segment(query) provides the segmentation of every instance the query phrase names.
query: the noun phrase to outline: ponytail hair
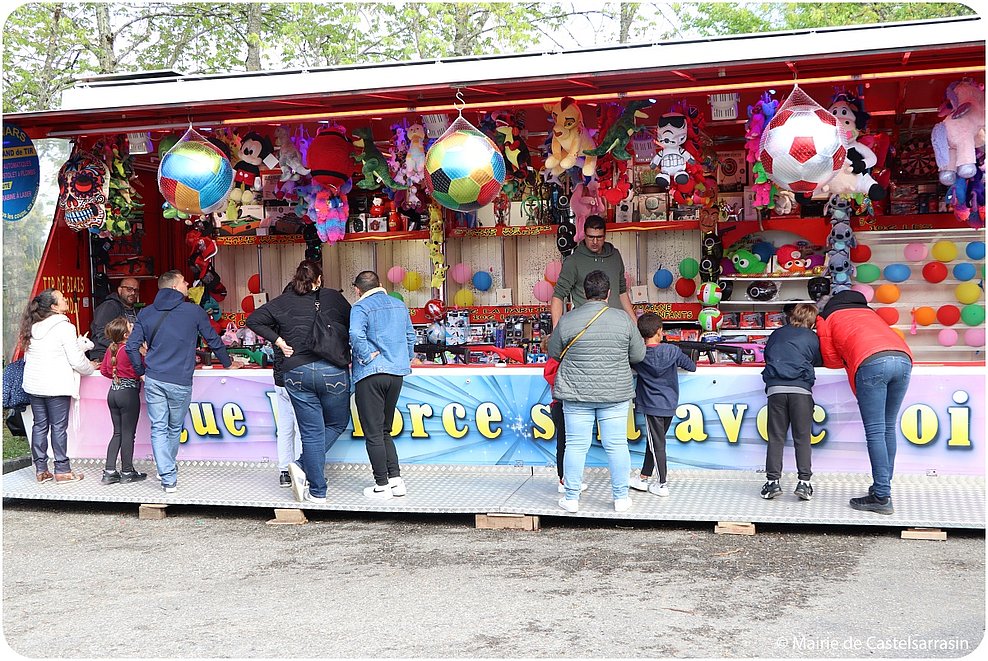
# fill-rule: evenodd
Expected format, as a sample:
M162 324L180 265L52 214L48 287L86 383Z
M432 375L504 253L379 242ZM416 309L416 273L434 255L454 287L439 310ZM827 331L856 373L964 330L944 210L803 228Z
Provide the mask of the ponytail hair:
M311 292L315 283L322 277L322 268L317 262L310 260L303 260L298 266L289 287L298 295L304 295Z
M30 344L33 325L56 313L51 309L57 302L54 293L56 289L50 288L42 291L29 301L21 322L19 339L22 351L26 351Z
M111 376L114 383L119 383L119 378L117 374L117 356L119 348L126 338L128 334L130 323L124 316L120 316L107 323L104 330L104 335L111 343L107 350L110 354L111 358Z

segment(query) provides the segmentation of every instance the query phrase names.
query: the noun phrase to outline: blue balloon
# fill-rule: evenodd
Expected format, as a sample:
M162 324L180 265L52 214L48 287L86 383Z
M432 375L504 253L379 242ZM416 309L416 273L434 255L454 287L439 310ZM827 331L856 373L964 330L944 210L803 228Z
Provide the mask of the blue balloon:
M954 265L953 272L954 278L960 281L967 281L973 279L976 274L976 268L974 264L964 262Z
M886 266L883 272L885 279L891 282L896 283L902 282L908 280L911 275L911 271L909 267L900 263L894 263Z
M663 268L657 270L653 276L653 284L660 289L666 289L670 287L674 281L674 277L671 271Z
M474 287L479 291L486 291L490 289L493 283L490 273L485 271L478 271L473 275L472 282Z
M760 241L752 245L751 252L759 256L760 260L764 263L767 264L776 253L776 249L774 245L767 241Z
M974 241L967 244L966 249L966 254L969 259L976 260L984 259L986 254L986 247L984 242L980 241Z

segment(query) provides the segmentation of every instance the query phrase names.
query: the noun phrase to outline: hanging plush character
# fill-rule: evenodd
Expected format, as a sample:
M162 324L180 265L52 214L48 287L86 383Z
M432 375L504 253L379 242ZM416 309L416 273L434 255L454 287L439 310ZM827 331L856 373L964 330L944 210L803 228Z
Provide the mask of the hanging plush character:
M834 293L851 287L851 279L855 274L856 270L847 253L842 251L830 250L828 254L827 272L831 279L832 283L832 290Z
M826 184L813 193L830 194L847 193L867 195L871 200L882 200L886 195L886 191L871 175L872 168L876 166L878 159L875 153L858 139L866 127L870 116L864 109L863 100L847 92L841 92L834 96L829 110L837 119L839 129L844 132L847 142L846 158L843 169Z
M426 134L423 125L419 123L414 123L408 127L406 134L408 146L404 162L404 172L406 182L411 185L421 183L425 176L425 165L426 161L425 142ZM410 186L410 196L414 194L414 187ZM409 196L408 202L410 206L415 206L412 202Z
M574 188L570 201L570 205L575 218L575 234L574 239L577 243L583 239L586 219L591 215L597 215L605 217L606 211L604 200L598 195L598 182L592 181L589 185L579 184Z
M503 111L497 111L493 114L495 141L501 149L507 168L506 184L510 178L517 188L535 183L534 172L531 166L531 155L525 140L524 111L511 112Z
M256 193L262 189L260 170L261 164L271 167L277 164L277 160L273 155L273 146L268 138L255 132L250 132L242 138L240 146L239 159L234 166L234 183L229 196L229 202L227 210L228 216L234 218L238 216L237 211L240 206L254 203L257 197Z
M754 183L752 187L754 195L753 206L758 209L764 209L772 207L774 198L773 194L775 187L772 181L768 178L763 165L760 161L756 161L752 168L752 172L755 176Z
M310 174L310 170L304 164L302 152L292 139L289 127L282 125L275 128L275 140L279 162L282 172L280 182L297 181L303 176Z
M407 190L407 186L394 180L388 167L388 158L375 146L371 128L361 128L353 129L354 145L362 151L356 155L356 160L362 164L363 179L355 184L359 187L368 190L379 188L382 184L393 190Z
M346 136L346 129L339 125L329 125L319 129L310 144L306 157L306 165L309 169L313 181L334 194L339 194L344 185L349 182L356 168L353 146Z
M619 117L601 135L600 145L594 149L584 151L585 155L599 157L610 153L616 160L629 161L631 157L626 148L632 137L638 129L635 124L637 118L647 119L647 114L640 111L654 104L652 100L643 99L629 102Z
M198 220L187 233L185 238L189 254L187 262L192 272L193 282L201 281L205 278L212 262L218 251L217 245L213 239L211 225Z
M977 156L977 149L985 146L985 96L984 85L968 78L950 83L945 92L945 99L938 110L938 115L944 119L934 126L931 137L938 169L940 182L946 186L952 185L957 178L973 178L978 171Z
M585 155L585 151L594 149L596 146L583 122L582 112L575 100L569 97L565 97L555 104L544 106L545 110L551 113L552 132L551 143L551 152L544 163L546 171L557 177L571 168L578 166L578 159L582 159L581 173L585 177L592 177L595 172L596 157Z
M846 222L837 222L833 224L830 234L828 237L828 245L831 249L839 251L848 251L852 248L856 247L857 243L850 225Z
M694 157L684 146L688 136L688 119L686 115L680 112L671 112L663 115L659 118L657 127L658 137L656 142L657 152L651 163L652 168L658 168L659 172L656 176L656 183L662 191L668 190L672 182L683 187L689 183L690 177L687 171L687 164L695 161Z
M832 223L845 222L850 222L851 214L851 201L847 196L839 194L830 195L828 202L824 205L824 214L830 216Z

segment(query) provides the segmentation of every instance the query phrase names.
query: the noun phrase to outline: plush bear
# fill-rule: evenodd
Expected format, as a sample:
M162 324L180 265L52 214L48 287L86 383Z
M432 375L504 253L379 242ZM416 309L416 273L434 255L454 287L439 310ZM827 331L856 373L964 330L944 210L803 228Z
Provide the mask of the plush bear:
M984 86L967 77L949 85L945 93L946 98L937 111L943 120L934 127L931 137L939 173L939 181L949 187L958 178L968 179L974 177L978 170L976 149L985 146L985 97Z
M546 171L557 177L578 164L577 158L583 158L581 171L584 177L592 177L595 172L597 157L584 153L597 148L588 130L584 125L582 112L575 100L569 97L565 97L555 104L544 106L545 110L551 113L552 130L551 151L545 162Z

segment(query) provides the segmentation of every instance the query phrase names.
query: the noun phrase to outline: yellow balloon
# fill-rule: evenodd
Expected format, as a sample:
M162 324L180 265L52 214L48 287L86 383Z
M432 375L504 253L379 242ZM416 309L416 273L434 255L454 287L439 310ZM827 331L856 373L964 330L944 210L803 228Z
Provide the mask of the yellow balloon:
M456 306L463 307L473 306L474 302L474 295L472 290L468 289L462 289L457 291L454 297L454 302Z
M940 240L935 243L930 251L933 258L941 262L950 262L957 258L958 251L956 245L952 242L948 240Z
M416 291L422 286L422 277L417 271L408 271L402 281L405 288L410 291Z
M900 296L899 288L893 284L884 284L875 289L875 299L884 304L890 304L896 302Z
M956 287L955 292L956 299L961 303L965 305L974 303L981 298L982 291L976 283L972 282L963 282Z

